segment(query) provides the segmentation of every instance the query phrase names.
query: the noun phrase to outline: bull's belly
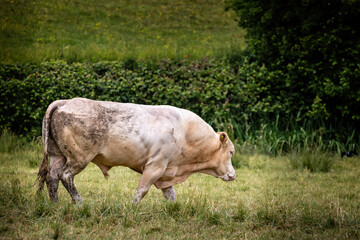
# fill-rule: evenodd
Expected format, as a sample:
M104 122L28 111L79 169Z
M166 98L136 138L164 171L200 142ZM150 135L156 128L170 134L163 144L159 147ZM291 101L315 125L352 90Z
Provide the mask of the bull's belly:
M141 149L136 149L136 152L132 149L123 146L119 146L116 148L106 148L101 151L94 159L93 162L97 162L110 167L119 166L124 166L137 169L139 165L140 166L144 166L143 165L146 161L148 153L149 152Z

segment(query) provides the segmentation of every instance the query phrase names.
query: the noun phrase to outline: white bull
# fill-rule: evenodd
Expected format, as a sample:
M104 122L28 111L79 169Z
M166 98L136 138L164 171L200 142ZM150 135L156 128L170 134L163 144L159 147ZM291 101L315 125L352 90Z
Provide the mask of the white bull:
M236 178L235 171L231 163L231 158L234 153L234 146L225 132L216 133L208 124L195 114L187 110L169 106L151 106L90 100L82 98L75 98L70 100L58 100L49 105L43 120L42 136L44 147L44 156L38 172L39 184L38 192L42 190L45 180L51 201L58 201L57 191L60 180L70 194L74 202L80 202L81 198L74 184L74 176L79 173L91 162L97 165L105 176L110 169L115 166L126 166L142 174L139 181L134 202L138 204L148 191L152 184L163 191L165 198L169 200L175 200L175 192L172 186L184 181L193 173L200 172L212 175L226 181L230 181Z

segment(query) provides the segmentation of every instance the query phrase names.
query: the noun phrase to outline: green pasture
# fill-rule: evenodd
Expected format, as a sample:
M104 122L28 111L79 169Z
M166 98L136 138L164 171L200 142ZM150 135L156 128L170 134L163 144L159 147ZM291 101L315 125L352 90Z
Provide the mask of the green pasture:
M40 196L36 195L36 187L35 183L38 165L42 157L42 144L37 140L27 143L24 139L4 133L1 137L0 158L0 239L358 239L360 235L360 187L359 183L360 167L360 157L341 159L333 155L334 165L330 172L313 173L305 169L297 170L292 167L288 156L274 157L258 154L246 155L238 148L233 160L242 162L236 170L237 178L234 182L226 182L204 174L195 174L185 182L175 186L178 200L174 203L167 202L160 191L153 186L138 207L131 205L140 175L124 167L111 168L110 177L107 181L97 167L92 163L74 179L83 200L82 204L72 204L70 197L63 186L59 187L59 204L50 202L45 188Z
M342 151L359 151L360 140L356 126L329 115L325 108L334 105L324 100L340 95L346 104L336 106L350 116L358 117L357 93L355 61L340 74L343 87L327 83L328 88L323 87L323 77L311 68L306 68L303 74L314 73L314 84L296 81L290 66L290 75L245 60L240 64L246 43L244 39L245 31L236 25L234 12L224 10L225 1L203 0L147 1L131 0L64 0L60 1L42 0L1 0L0 5L0 90L1 94L0 169L0 239L360 239L360 156L339 158ZM69 195L60 183L58 204L49 201L46 187L40 195L36 194L36 174L44 151L39 137L41 120L47 105L55 99L79 96L111 101L176 105L196 112L217 130L228 132L237 147L233 162L238 178L232 182L225 182L204 174L194 174L185 182L175 186L177 201L172 203L165 200L160 191L153 186L138 207L132 204L140 175L123 166L109 170L110 178L106 180L97 166L91 164L74 179L83 200L82 204L72 204ZM299 92L292 92L291 83L301 83ZM13 135L10 130L27 137ZM332 121L324 122L329 116Z
M231 11L224 11L224 1L185 0L167 1L113 0L104 1L98 0L91 1L77 0L52 1L46 0L29 1L25 0L5 0L0 2L0 17L1 21L0 34L1 53L0 63L38 62L61 59L70 62L83 61L97 62L102 60L149 59L170 58L175 59L225 56L233 48L243 48L245 45L243 37L245 32L239 28L234 20L235 14Z

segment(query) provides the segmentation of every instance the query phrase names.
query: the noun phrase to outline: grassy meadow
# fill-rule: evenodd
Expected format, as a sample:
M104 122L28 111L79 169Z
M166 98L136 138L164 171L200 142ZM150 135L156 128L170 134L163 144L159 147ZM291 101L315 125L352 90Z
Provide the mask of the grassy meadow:
M219 129L227 131L232 136L244 136L237 139L233 164L236 168L237 179L232 182L224 182L209 175L195 174L183 183L175 186L178 200L174 203L166 201L160 190L152 187L139 206L132 205L140 175L127 168L119 167L109 170L110 177L106 180L97 166L91 164L81 173L75 177L75 183L84 201L80 204L72 204L70 197L61 183L59 187L59 204L52 203L47 196L47 189L37 196L36 174L44 151L40 139L29 140L5 131L0 135L0 239L360 239L360 156L340 158L341 151L358 150L360 138L353 131L345 141L325 141L322 137L322 128L314 132L311 124L298 127L296 119L283 130L279 130L278 120L260 118L253 122L261 124L259 130L252 131L248 121L217 123ZM236 50L245 48L244 31L236 25L234 12L224 10L224 1L204 0L147 1L111 0L106 1L64 0L1 0L0 5L0 64L39 63L55 60L70 62L132 61L170 58L175 60L228 57Z
M131 205L140 175L124 167L113 168L110 172L110 177L107 181L97 167L92 163L81 173L74 178L83 200L82 204L72 204L69 195L61 184L59 188L59 204L50 203L46 189L37 197L35 181L38 166L42 156L42 145L38 139L28 144L24 139L5 133L0 140L0 222L0 239L7 239L270 239L358 239L360 235L360 187L359 183L360 169L360 157L341 159L333 155L334 163L331 171L314 173L304 169L297 170L292 167L288 156L274 157L258 154L246 155L239 150L232 160L242 162L236 170L237 178L234 182L224 182L211 176L200 174L193 175L185 182L175 186L177 201L172 203L165 200L160 191L153 186L138 207Z
M223 57L233 48L242 48L246 46L243 37L245 32L239 28L234 20L235 16L233 12L224 10L224 1L184 0L169 1L113 0L106 1L96 0L92 1L76 0L53 1L45 0L28 1L24 0L5 0L0 2L0 16L1 20L0 37L1 50L0 63L11 63L38 62L61 59L69 62L86 61L96 62L104 60L142 59L146 60L166 58L179 59L188 58L195 59L205 57Z

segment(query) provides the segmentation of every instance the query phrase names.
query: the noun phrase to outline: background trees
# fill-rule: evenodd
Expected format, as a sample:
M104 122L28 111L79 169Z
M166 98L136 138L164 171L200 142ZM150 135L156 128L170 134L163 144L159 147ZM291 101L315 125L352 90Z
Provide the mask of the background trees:
M281 105L283 111L294 114L300 111L304 117L309 117L313 119L327 120L342 119L346 121L360 120L360 33L359 29L360 15L360 1L342 0L331 1L295 0L286 1L282 0L269 1L263 0L248 1L244 0L228 0L227 7L234 10L237 14L237 21L239 25L247 30L248 47L246 56L250 61L264 66L271 71L280 73L280 78L262 79L262 84L267 88L262 97L272 96L271 104Z

